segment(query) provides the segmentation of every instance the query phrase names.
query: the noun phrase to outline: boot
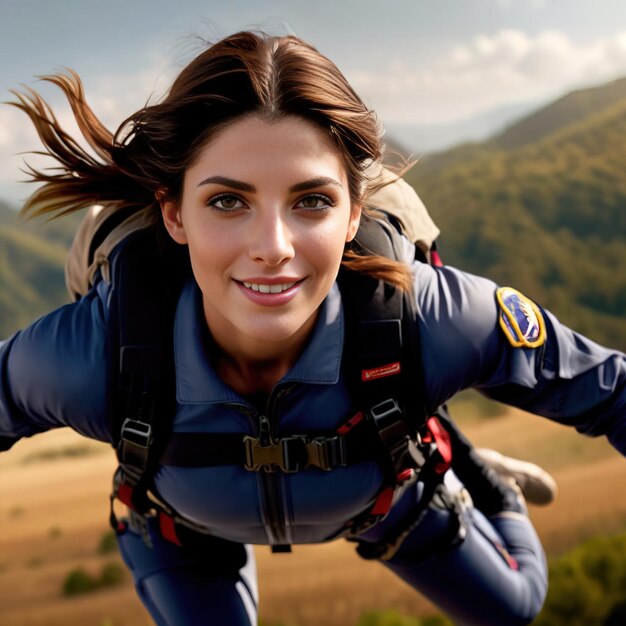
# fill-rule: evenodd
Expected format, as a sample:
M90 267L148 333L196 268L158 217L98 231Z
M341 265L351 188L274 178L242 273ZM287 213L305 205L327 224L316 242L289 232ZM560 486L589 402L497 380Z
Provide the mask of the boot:
M547 505L555 500L558 490L556 482L552 476L538 465L506 456L494 450L485 448L477 448L476 452L481 459L497 472L500 476L512 478L520 488L527 502L537 505Z
M536 465L508 458L494 451L483 449L479 452L446 414L439 414L438 417L450 436L452 448L452 468L457 476L465 486L472 498L474 504L484 515L488 517L504 511L510 511L527 514L526 501L524 496L528 495L528 502L545 504L553 499L556 492L556 485L553 479Z

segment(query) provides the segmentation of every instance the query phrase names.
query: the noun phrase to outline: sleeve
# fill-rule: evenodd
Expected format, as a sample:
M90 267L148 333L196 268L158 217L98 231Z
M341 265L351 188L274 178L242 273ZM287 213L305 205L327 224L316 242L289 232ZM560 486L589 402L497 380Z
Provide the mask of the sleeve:
M65 306L41 318L31 325L0 344L0 449L7 449L21 438L62 426L68 426L85 436L107 442L111 440L108 425L108 360L105 307L99 294L94 291L77 303Z
M491 281L450 268L435 268L416 263L415 277L426 395L429 406L438 406L463 389L473 387L491 398L576 428L579 432L592 436L605 435L622 454L626 454L626 354L599 345L562 325L555 317L512 288L500 288Z

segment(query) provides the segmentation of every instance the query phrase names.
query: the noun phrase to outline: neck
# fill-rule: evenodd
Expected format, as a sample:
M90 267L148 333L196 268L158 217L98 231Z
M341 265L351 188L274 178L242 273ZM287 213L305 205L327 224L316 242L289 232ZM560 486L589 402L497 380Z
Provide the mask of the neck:
M219 357L216 365L218 374L231 388L241 395L245 396L260 392L270 394L275 385L282 379L289 370L292 364L282 360L264 360L254 361L246 359L237 359L223 353Z
M259 392L269 394L277 383L283 378L295 363L305 348L315 324L315 315L298 333L284 340L271 342L242 337L232 333L221 333L209 325L212 337L218 349L218 353L215 364L216 370L221 379L240 395L248 395Z

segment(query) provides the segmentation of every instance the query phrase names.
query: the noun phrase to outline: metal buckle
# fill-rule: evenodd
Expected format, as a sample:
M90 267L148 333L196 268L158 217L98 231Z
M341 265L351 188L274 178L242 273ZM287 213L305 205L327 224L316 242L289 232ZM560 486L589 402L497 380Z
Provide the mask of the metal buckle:
M380 429L385 428L397 421L403 421L403 414L397 402L393 398L389 398L370 408L370 414L377 424Z
M389 398L372 407L369 412L373 420L379 436L383 444L390 454L396 475L409 468L418 469L424 465L425 457L419 447L418 443L411 438L411 434L406 423L402 412L396 400Z
M262 445L259 439L249 436L245 436L244 441L246 456L245 468L250 471L264 471L269 473L274 472L276 467L287 473L293 473L304 467L303 458L306 454L304 438L295 437L282 438L276 442L270 441L268 445ZM296 447L292 446L296 442Z
M150 424L128 418L122 423L121 436L118 448L118 457L129 483L134 485L141 479L147 465L149 452L152 441L152 428Z
M269 445L262 445L257 437L245 436L244 442L246 457L245 468L250 471L257 471L274 472L276 467L286 473L293 473L314 466L326 471L332 470L337 465L346 465L346 446L344 437L320 438L308 440L304 437L285 437L275 442L270 440Z
M121 430L121 438L127 442L145 448L149 448L152 441L152 428L150 424L129 418L127 418L123 423Z
M325 471L329 471L339 465L346 465L346 441L344 437L336 436L338 437L314 439L306 443L307 459L306 468L312 465Z

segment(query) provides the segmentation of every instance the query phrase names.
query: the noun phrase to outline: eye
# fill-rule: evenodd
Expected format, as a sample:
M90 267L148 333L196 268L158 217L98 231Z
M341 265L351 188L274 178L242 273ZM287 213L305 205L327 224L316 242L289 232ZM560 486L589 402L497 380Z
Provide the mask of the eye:
M211 198L207 203L207 205L218 211L226 213L237 211L246 207L245 203L237 196L232 194L225 193Z
M323 194L310 194L300 199L296 205L296 208L302 208L311 211L324 211L334 206L334 202L327 196Z

